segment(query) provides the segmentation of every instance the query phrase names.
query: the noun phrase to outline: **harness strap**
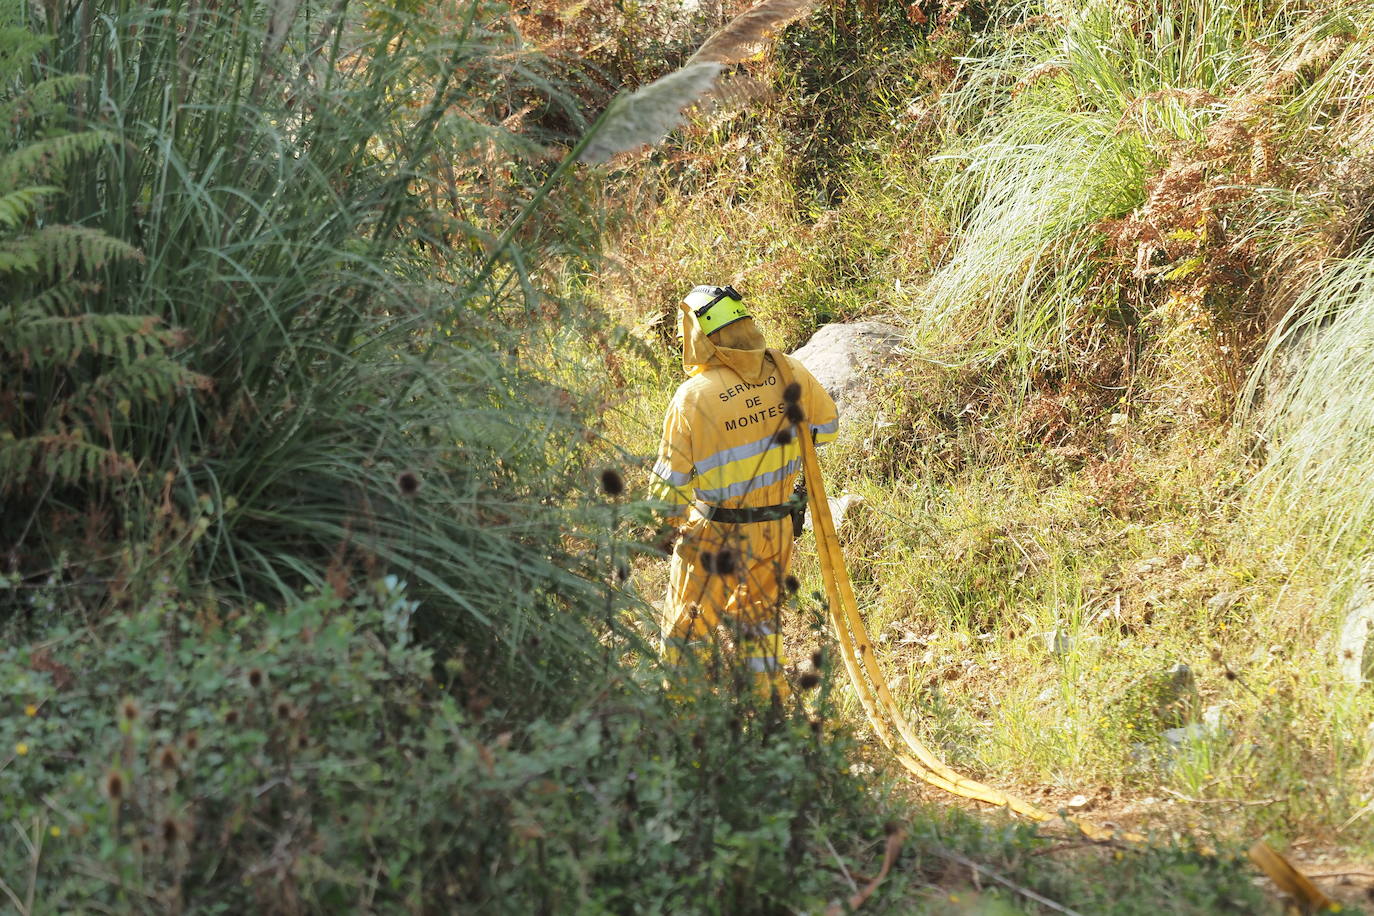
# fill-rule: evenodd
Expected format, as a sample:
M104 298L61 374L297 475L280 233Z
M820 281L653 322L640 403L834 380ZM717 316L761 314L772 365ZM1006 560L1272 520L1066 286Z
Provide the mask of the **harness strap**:
M779 505L759 507L731 508L713 505L699 500L695 502L695 508L706 520L726 524L747 524L761 522L774 521L791 516L799 508L799 502L795 498Z

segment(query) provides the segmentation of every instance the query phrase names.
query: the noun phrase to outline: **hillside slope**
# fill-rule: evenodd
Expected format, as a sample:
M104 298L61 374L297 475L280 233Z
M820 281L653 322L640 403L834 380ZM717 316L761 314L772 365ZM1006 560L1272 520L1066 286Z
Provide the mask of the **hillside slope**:
M906 328L906 363L874 380L881 411L851 426L826 459L832 487L865 497L845 535L848 560L887 670L932 743L974 776L1147 825L1234 837L1317 838L1359 854L1374 848L1369 803L1374 786L1374 704L1360 685L1362 641L1340 636L1352 611L1370 600L1374 395L1374 95L1374 4L1164 1L1076 3L878 4L825 12L789 31L752 73L772 88L764 101L711 114L655 156L659 179L617 235L616 264L592 280L598 297L633 331L622 350L625 407L610 414L611 434L642 455L652 451L657 413L677 378L666 320L680 292L700 282L732 282L747 294L777 343L795 348L819 323L879 315Z

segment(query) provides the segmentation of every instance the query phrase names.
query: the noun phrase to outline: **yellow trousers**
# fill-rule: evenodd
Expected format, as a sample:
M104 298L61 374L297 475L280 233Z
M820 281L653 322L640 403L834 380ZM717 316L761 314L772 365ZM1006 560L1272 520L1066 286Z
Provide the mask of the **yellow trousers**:
M672 557L662 628L665 661L671 668L702 664L703 657L716 649L717 628L722 622L730 626L735 638L737 664L752 675L757 690L765 696L773 692L784 699L791 694L782 670L787 663L781 644L780 620L793 544L791 518L739 525L713 523L696 516L682 531Z

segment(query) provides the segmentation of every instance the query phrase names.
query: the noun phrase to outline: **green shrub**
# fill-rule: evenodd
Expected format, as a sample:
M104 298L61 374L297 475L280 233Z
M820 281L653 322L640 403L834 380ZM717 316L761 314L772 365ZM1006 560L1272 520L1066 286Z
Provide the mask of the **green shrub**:
M416 605L394 578L348 603L321 597L277 611L256 606L220 617L196 611L171 593L92 631L55 627L39 645L0 652L0 821L14 840L0 844L0 873L12 894L35 901L32 913L90 910L217 912L459 911L510 912L758 912L813 905L836 887L835 877L813 867L821 830L881 832L881 817L856 779L843 775L847 739L818 740L804 717L722 701L705 692L685 711L615 673L605 691L567 716L521 721L510 714L507 695L460 689L472 675L456 660L441 668L454 684L435 683L432 653L415 645L411 624Z
M1057 841L1031 826L908 808L847 771L852 739L832 722L831 682L809 697L812 710L759 706L748 697L691 688L687 705L668 701L632 670L613 668L606 686L566 715L522 719L457 659L435 669L432 653L416 644L412 628L416 604L392 578L354 599L316 598L278 610L247 608L219 616L168 590L137 611L88 630L57 625L40 644L0 650L0 821L10 839L0 845L0 890L20 913L90 912L291 913L341 912L764 913L818 911L849 892L842 870L876 873L887 832L904 831L903 856L865 912L941 912L944 893L996 900L1012 893L966 891L970 873L950 867L960 856L1086 912L1145 913L1167 898L1178 913L1260 912L1261 901L1238 862L1171 846L1121 855L1044 856ZM931 882L946 888L929 903ZM535 649L545 665L559 656Z

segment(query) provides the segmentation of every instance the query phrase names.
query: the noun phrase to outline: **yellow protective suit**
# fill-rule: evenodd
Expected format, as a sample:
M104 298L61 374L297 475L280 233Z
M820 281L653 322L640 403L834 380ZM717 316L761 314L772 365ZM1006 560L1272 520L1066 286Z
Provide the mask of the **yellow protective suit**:
M667 411L653 481L656 496L672 505L683 526L672 559L662 627L666 662L673 667L700 661L703 654L713 650L717 624L733 623L738 659L755 676L759 689L787 696L779 620L793 539L791 518L734 525L705 519L702 507L749 508L776 506L789 501L801 463L796 426L786 418L785 383L752 317L736 321L707 337L689 307L681 305L685 369L689 377L678 389ZM784 356L800 390L798 402L819 444L832 440L837 433L838 416L834 401L799 361Z

